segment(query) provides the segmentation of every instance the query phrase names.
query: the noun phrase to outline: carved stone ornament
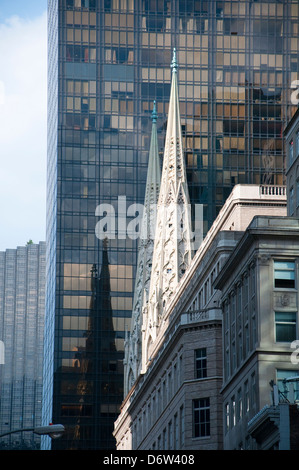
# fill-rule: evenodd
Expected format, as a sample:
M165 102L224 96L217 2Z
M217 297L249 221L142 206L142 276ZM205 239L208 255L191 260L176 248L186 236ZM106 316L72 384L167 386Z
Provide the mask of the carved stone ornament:
M293 308L296 309L297 305L297 294L295 293L283 293L275 292L274 295L274 304L276 308L283 307Z
M283 294L282 296L281 294L280 301L282 306L289 306L290 304L290 296L287 294Z
M269 265L271 258L271 256L267 254L261 254L258 256L259 262L262 265Z

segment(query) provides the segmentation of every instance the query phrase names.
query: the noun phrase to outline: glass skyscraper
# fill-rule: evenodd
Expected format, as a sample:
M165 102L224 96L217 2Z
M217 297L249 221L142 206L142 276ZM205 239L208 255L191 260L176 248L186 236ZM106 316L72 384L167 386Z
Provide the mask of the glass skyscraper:
M45 307L46 267L46 242L41 242L37 244L29 244L25 246L0 252L0 340L4 350L0 363L0 435L19 429L40 426L42 421L43 351ZM19 432L0 438L0 449L12 450L29 449L39 449L41 437L30 432Z
M176 47L179 66L178 76L181 116L189 190L191 203L203 204L204 230L205 234L236 183L284 184L284 158L282 130L294 111L291 101L292 83L298 79L298 0L243 1L225 0L49 0L49 114L48 167L48 277L46 326L44 420L63 423L68 430L62 439L55 441L55 448L80 449L114 448L113 424L123 397L123 357L125 330L129 331L136 260L136 241L128 237L124 230L117 231L114 239L101 240L94 229L105 214L104 204L111 205L119 221L132 203L143 203L148 159L153 101L157 102L159 151L162 159L170 90L172 49ZM132 218L132 213L127 213L127 224Z

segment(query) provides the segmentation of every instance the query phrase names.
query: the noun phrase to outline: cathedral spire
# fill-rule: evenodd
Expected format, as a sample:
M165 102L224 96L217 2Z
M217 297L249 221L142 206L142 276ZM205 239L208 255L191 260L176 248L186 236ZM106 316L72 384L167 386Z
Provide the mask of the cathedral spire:
M125 350L124 385L124 394L126 395L137 378L141 370L141 344L142 310L148 298L154 242L154 235L156 216L156 209L160 188L161 174L158 149L157 126L157 117L156 102L154 102L152 117L152 128L148 164L148 168L145 195L143 216L141 225L136 274L131 323L131 330L126 339Z
M175 48L171 65L172 71L172 78L167 126L161 183L157 211L157 218L151 278L150 283L148 304L143 316L143 373L146 369L150 351L150 344L154 342L166 308L180 280L191 261L191 238L190 207L183 148L179 105L177 76L178 66Z

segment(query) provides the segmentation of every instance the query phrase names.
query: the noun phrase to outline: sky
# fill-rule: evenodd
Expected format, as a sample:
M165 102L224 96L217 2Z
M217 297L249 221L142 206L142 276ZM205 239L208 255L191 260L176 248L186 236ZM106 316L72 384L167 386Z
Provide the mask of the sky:
M35 244L46 239L46 160L47 138L46 134L47 122L47 0L0 0L0 167L0 251L25 245L31 239Z

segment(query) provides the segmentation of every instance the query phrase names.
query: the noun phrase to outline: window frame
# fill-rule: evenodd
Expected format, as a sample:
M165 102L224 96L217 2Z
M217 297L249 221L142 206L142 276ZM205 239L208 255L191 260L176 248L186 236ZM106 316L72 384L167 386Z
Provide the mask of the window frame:
M289 191L289 207L290 215L293 215L295 210L295 206L294 193L295 195L294 187L292 186Z
M297 284L296 279L296 261L293 259L274 259L273 262L273 280L274 288L277 289L296 289ZM276 276L276 272L293 272L294 274L294 279L290 279L288 280L293 282L294 280L293 285L279 285L279 280L281 284L284 280L286 281L289 279L285 279L282 277L278 277ZM285 268L278 266L278 263L291 263L293 264L293 268Z
M204 347L202 348L198 348L194 350L194 366L195 372L194 370L195 378L198 379L202 379L207 377L207 349L208 348ZM197 357L197 352L201 352L203 354L199 357Z
M274 315L275 333L275 342L278 343L289 343L297 339L297 313L295 310L287 311L283 311L279 310L281 311L275 311ZM281 328L285 327L284 332L286 328L295 327L295 332L294 337L285 339L278 339L278 336L282 336L280 331L278 335L278 326L282 327ZM280 319L276 319L276 316L280 314L281 315L289 315L291 314L294 318L294 320ZM284 337L285 333L283 333Z
M202 398L192 399L192 413L193 421L192 432L193 438L207 438L211 436L211 428L210 405L210 397L203 397Z
M289 163L291 166L294 160L294 144L293 139L292 139L289 144Z

